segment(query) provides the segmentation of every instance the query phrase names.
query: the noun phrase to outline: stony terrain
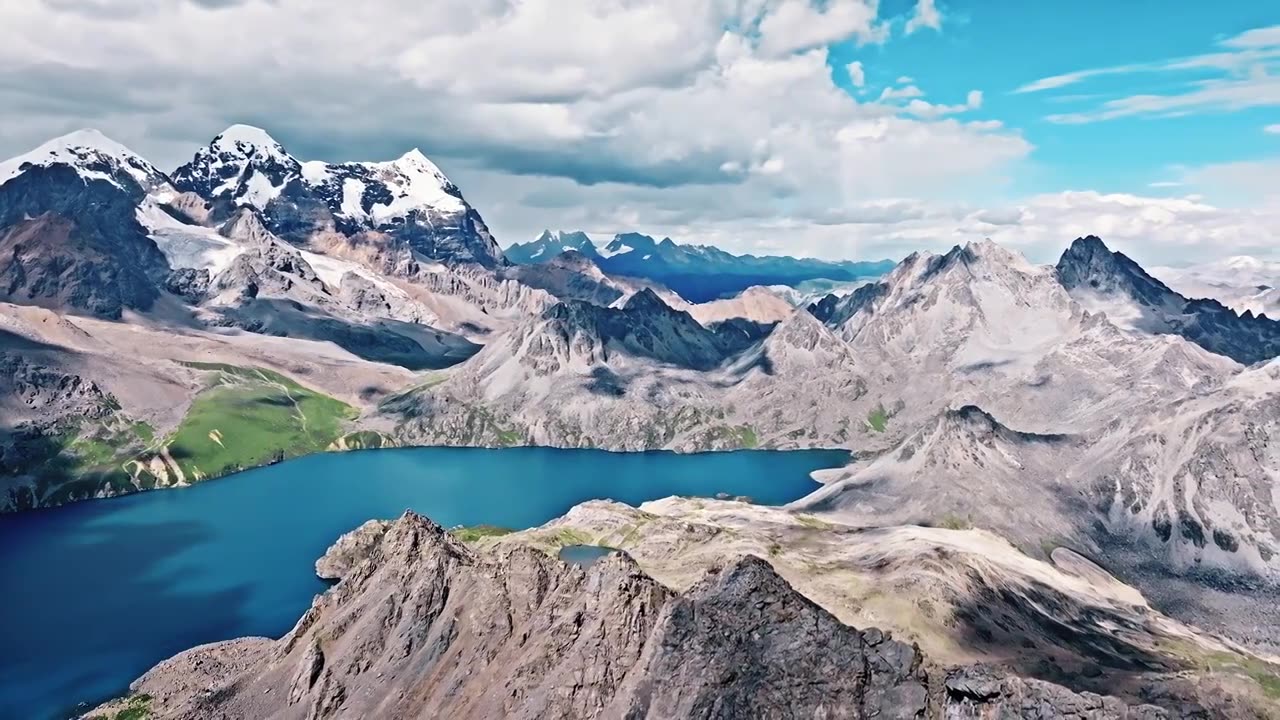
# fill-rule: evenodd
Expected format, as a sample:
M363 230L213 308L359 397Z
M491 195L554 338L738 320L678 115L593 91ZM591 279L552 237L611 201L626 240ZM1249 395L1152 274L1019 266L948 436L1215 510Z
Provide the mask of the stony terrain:
M853 629L799 593L763 559L749 556L727 562L676 591L654 580L628 555L615 552L583 570L516 543L485 551L466 546L423 517L408 513L384 528L378 540L351 557L338 585L320 596L289 633L279 640L247 639L192 649L161 664L134 683L132 696L90 713L89 717L105 717L122 707L143 706L153 718L260 717L290 718L362 717L765 718L772 717L889 718L1022 716L1051 717L1170 717L1169 709L1084 693L988 667L945 668L879 629ZM1209 709L1174 704L1173 713L1210 712L1220 716L1251 717L1249 705L1233 699L1228 705Z

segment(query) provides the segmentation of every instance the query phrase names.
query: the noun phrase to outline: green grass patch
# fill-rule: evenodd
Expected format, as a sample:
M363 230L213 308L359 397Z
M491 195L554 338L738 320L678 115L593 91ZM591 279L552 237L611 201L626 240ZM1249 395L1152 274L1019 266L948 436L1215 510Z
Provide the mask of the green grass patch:
M361 430L343 435L337 442L340 447L349 450L376 449L396 446L395 440L390 436L373 430Z
M150 707L152 696L145 694L137 694L129 697L122 708L116 710L113 714L93 716L90 720L145 720L151 717Z
M514 529L482 524L482 525L470 526L455 528L449 531L455 538L467 543L475 542L485 538L498 537L514 533Z
M893 416L890 412L886 410L882 404L879 404L867 414L867 421L872 430L878 433L883 433L887 426L889 419Z
M345 403L309 389L282 375L268 370L203 363L187 363L191 367L216 373L209 387L197 396L181 424L165 443L169 453L190 481L216 476L300 455L324 450L341 435L345 423L355 417L356 411Z
M560 528L551 531L544 536L547 542L554 546L561 547L577 545L595 545L596 543L593 537L582 531L571 528Z

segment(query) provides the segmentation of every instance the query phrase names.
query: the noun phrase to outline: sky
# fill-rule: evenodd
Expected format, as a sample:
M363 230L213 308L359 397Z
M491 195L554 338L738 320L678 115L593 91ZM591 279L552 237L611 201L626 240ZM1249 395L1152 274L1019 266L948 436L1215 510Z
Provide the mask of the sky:
M170 171L232 122L263 126L300 160L384 160L418 147L452 178L504 245L533 238L544 228L587 231L600 240L631 230L745 252L861 259L895 258L990 237L1038 261L1051 261L1075 237L1093 233L1147 265L1178 265L1243 254L1280 259L1280 3L1255 0L1076 0L1070 3L969 0L363 0L0 0L0 157L14 156L62 133L93 126Z

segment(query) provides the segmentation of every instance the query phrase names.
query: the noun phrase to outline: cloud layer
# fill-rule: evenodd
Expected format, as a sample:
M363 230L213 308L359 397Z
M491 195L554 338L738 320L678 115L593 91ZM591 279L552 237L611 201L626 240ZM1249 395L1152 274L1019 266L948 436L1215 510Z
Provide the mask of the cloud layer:
M176 166L227 124L245 122L266 127L302 159L383 159L420 146L456 180L505 243L525 239L544 226L611 232L635 229L732 248L829 256L893 256L987 234L1040 252L1038 243L1058 248L1077 233L1114 231L1137 242L1140 231L1176 238L1144 241L1192 246L1208 237L1247 249L1269 215L1222 217L1191 202L1071 193L1009 202L1008 179L1025 166L1034 147L1020 132L984 115L983 88L935 99L905 76L889 87L871 87L868 60L831 67L828 45L874 46L913 32L924 38L947 30L946 6L918 0L904 18L885 18L876 0L440 0L370 0L34 0L6 9L0 47L0 155L14 155L54 135L83 126L96 126L166 167ZM1273 37L1246 33L1224 44L1224 55L1271 52ZM1069 85L1103 69L1037 81L1027 91ZM1236 93L1225 85L1202 92ZM1093 112L1129 112L1128 105Z

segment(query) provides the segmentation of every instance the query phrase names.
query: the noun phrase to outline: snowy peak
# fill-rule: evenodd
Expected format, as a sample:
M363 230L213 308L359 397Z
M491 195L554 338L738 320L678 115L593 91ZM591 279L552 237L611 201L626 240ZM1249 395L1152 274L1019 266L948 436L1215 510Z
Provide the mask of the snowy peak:
M231 126L215 137L209 148L217 152L248 159L259 157L286 160L290 158L284 147L263 129L247 125L237 124Z
M616 235L605 247L601 254L607 257L632 252L654 252L657 248L657 243L652 237L637 233L625 233Z
M208 146L200 149L189 163L178 168L171 177L178 190L193 192L209 200L226 200L237 206L251 206L263 210L280 195L289 183L300 176L302 169L300 163L285 151L283 146L262 129L246 125L233 125L215 137Z
M511 261L520 264L533 264L551 261L562 253L575 251L595 261L601 258L593 242L585 232L579 231L569 232L561 230L553 231L546 229L536 239L528 243L516 243L506 249L506 255Z
M391 161L332 163L317 161L300 162L262 128L234 124L197 152L191 161L174 172L173 181L178 190L188 191L214 203L217 213L224 217L238 207L252 207L263 213L264 223L273 233L294 244L307 243L316 233L335 231L350 238L369 231L385 234L423 258L447 262L477 263L493 268L507 263L480 216L464 200L460 191L437 166L416 148Z
M61 165L72 167L84 180L104 180L122 188L135 185L145 192L166 183L165 177L159 170L128 148L93 129L82 129L51 140L24 154L0 163L0 186L31 168Z

